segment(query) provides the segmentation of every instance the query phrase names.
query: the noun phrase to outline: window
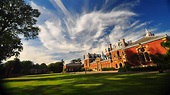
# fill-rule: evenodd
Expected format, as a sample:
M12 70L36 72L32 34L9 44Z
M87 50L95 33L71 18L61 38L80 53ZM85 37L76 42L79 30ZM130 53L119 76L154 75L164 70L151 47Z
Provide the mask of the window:
M150 57L148 53L145 49L146 48L141 45L139 49L138 47L138 58L141 63L144 63L150 61Z
M114 59L116 57L115 53L114 55Z
M150 61L150 58L148 53L146 52L144 53L146 60L146 61Z
M116 68L118 68L118 65L116 63Z
M120 56L119 51L117 51L117 54L119 58Z
M141 62L142 63L146 62L144 56L144 54L143 53L139 53L138 55L140 63Z
M120 63L119 65L120 69L122 67L122 63Z
M124 56L124 52L122 52L123 57Z

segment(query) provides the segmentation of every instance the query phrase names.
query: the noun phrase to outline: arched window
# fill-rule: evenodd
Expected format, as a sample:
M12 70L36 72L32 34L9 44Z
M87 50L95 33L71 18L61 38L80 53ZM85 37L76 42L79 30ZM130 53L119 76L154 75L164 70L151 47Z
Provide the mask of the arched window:
M120 57L120 54L118 50L117 52L117 56Z
M122 63L120 63L119 65L120 69L122 67Z
M146 62L145 59L144 54L143 53L139 53L138 56L140 62L142 63Z
M124 56L124 52L122 52L123 57Z
M148 53L146 52L144 53L146 60L146 61L150 61L150 58Z
M116 63L116 68L118 68L118 65Z
M140 47L138 49L138 58L141 63L144 63L150 61L150 57L147 51L144 49L147 49L140 44Z

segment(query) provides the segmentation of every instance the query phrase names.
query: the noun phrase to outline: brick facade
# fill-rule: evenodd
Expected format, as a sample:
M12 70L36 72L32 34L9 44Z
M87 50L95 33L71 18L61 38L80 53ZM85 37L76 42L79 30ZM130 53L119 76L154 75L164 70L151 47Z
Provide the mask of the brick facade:
M103 68L109 68L113 67L114 68L118 68L122 67L126 64L128 64L132 66L141 66L145 65L146 66L151 65L151 66L155 64L152 62L152 58L150 56L151 54L162 53L160 54L165 54L167 51L167 49L161 46L161 42L162 42L166 41L167 35L159 36L155 36L149 32L147 31L145 36L144 36L140 39L134 42L130 41L129 40L127 44L125 41L125 39L121 39L123 40L119 42L115 45L112 45L110 44L108 49L105 50L105 54L93 54L87 53L89 54L85 57L84 55L84 66L86 69L90 69L94 70L99 71ZM100 58L100 61L98 62L97 63L96 58ZM98 56L95 56L96 55Z

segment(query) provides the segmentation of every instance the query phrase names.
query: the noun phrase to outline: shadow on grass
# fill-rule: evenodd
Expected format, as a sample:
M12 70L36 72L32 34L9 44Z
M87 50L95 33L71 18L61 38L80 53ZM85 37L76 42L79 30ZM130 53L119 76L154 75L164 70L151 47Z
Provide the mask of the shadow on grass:
M33 75L31 78L25 79L4 80L5 84L11 83L14 82L23 82L25 83L31 81L35 81L35 79L38 83L42 83L42 85L36 85L28 84L22 87L18 86L13 87L6 85L6 89L10 95L61 95L114 95L124 95L122 94L131 95L167 95L169 94L170 84L169 79L170 81L170 73L165 73L161 74L157 73L152 74L146 73L137 73L133 74L99 74L79 75L75 75L77 74L71 75L53 75L53 77L37 75L36 78ZM59 84L56 82L60 80L64 81L63 82ZM54 82L50 84L48 84L48 83L49 82ZM43 83L44 82L48 82L44 84Z

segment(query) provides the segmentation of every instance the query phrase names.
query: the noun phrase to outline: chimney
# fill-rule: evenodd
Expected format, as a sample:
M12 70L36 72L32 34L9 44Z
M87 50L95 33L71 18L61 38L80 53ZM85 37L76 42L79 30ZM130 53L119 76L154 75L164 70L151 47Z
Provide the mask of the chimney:
M84 60L85 59L85 55L83 55Z
M125 47L127 45L125 43L125 39L122 39L122 46Z
M112 44L110 44L110 51L112 51Z
M90 58L91 57L89 52L88 54L88 58Z

